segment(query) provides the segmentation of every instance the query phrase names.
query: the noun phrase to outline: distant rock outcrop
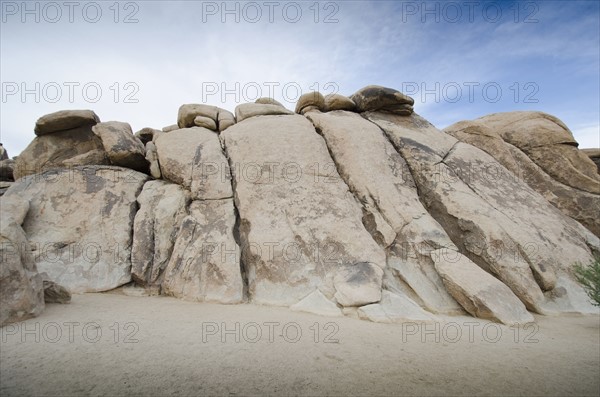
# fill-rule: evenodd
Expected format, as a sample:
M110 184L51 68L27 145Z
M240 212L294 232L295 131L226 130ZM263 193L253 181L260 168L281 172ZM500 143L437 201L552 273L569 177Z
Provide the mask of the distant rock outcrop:
M308 93L300 98L293 112L269 97L237 106L234 113L206 104L185 104L178 111L177 124L160 129L145 128L133 134L127 122L103 122L90 110L61 111L39 118L35 128L36 137L13 164L10 160L0 161L0 177L6 192L1 199L2 235L0 274L0 325L40 314L44 307L44 289L49 302L68 302L69 293L106 291L132 282L128 290L227 304L248 302L283 306L327 316L349 315L378 322L435 321L439 315L467 314L510 325L535 321L530 313L553 314L564 312L597 312L572 274L575 262L587 263L600 252L600 178L591 157L580 151L568 128L557 118L540 112L501 113L457 123L442 132L413 111L414 100L394 89L370 85L349 96Z

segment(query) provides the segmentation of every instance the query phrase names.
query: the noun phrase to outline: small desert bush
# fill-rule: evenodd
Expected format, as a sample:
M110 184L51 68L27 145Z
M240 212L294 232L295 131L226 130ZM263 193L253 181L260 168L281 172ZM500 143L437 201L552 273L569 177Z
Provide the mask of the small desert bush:
M595 306L600 306L600 256L598 256L589 264L585 266L578 262L574 267L575 276L579 282L584 288Z

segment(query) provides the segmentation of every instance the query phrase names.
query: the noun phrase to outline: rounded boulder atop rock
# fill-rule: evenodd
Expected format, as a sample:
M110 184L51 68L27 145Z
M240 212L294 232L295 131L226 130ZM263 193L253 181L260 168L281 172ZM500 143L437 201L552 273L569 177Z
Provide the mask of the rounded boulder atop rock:
M370 85L361 89L351 96L350 98L356 105L358 112L375 111L381 111L407 116L413 113L414 99L394 89L376 85Z
M88 125L92 126L100 122L99 117L91 110L63 110L42 116L37 120L34 131L36 135L40 136L64 130L72 129Z

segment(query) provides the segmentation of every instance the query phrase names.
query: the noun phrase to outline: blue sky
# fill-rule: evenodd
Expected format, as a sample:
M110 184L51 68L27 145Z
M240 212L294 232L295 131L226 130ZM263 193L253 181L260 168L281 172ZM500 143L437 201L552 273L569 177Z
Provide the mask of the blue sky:
M270 94L293 110L297 95L316 89L326 94L334 91L347 95L368 84L378 84L398 89L414 97L416 111L441 129L459 120L475 118L489 113L516 110L540 110L559 116L572 130L581 147L600 147L600 14L598 1L442 2L381 1L213 2L110 1L38 2L2 1L0 64L2 99L0 111L1 140L12 156L18 154L31 141L36 118L61 109L93 109L103 121L115 120L130 122L134 131L147 127L161 128L176 122L177 108L184 103L210 103L233 111L236 105Z

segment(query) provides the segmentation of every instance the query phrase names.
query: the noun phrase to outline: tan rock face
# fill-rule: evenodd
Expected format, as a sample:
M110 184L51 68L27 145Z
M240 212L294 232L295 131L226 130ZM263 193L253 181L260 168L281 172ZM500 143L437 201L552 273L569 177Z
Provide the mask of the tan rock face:
M101 123L92 111L65 111L42 117L35 128L38 135L15 163L16 182L2 182L0 268L0 324L39 314L43 307L44 279L50 300L68 302L68 292L106 291L134 280L123 292L139 296L161 294L189 300L234 304L249 301L330 316L349 315L378 322L435 321L437 314L469 314L505 324L520 324L534 320L527 310L551 314L562 312L597 312L573 277L573 263L588 263L600 250L599 228L598 174L589 157L581 152L567 127L555 117L537 112L519 112L490 115L474 121L456 123L443 132L412 112L413 100L394 89L369 85L350 97L312 93L300 97L294 113L269 98L238 106L234 114L214 106L188 103L179 109L177 123L160 131L146 128L133 135L129 124L117 122ZM116 164L149 172L155 180L137 171L105 164Z
M145 148L141 141L134 135L129 124L115 121L99 123L92 127L92 131L101 139L103 146L111 165L129 168L142 172L148 172L148 163L145 158Z
M240 218L240 244L244 252L243 261L248 279L250 300L258 303L284 305L297 303L318 288L329 299L344 296L344 305L352 306L379 300L379 296L374 292L373 284L381 283L382 270L385 266L385 254L361 224L362 211L336 170L322 137L317 134L309 121L301 116L261 116L239 122L221 134L231 164L235 190L235 200ZM340 271L366 261L374 266L371 276L357 284L344 279L333 280ZM356 293L350 294L344 289L346 285Z
M600 177L597 172L597 167L587 156L577 149L577 144L571 132L564 123L557 118L542 112L509 112L493 114L476 119L500 135L507 142L522 150L539 166L554 179L568 186L591 193L600 194Z
M185 217L180 225L172 255L166 268L162 287L165 294L189 300L214 302L230 304L241 303L244 299L244 286L240 264L241 256L241 251L234 237L234 230L236 219L234 210L233 199L195 201L190 204L189 216Z
M598 239L582 226L561 213L523 182L513 178L505 168L484 152L437 130L419 116L401 117L385 113L370 113L366 116L381 127L408 163L419 189L420 195L428 210L448 233L461 252L505 283L530 310L541 312L579 310L590 311L589 303L581 303L581 288L564 287L572 264L577 261L587 263L593 258L589 247L598 247ZM490 177L486 172L490 165L505 172ZM562 299L554 299L558 290Z
M207 129L199 127L194 127L169 132L158 137L155 142L162 177L173 182L181 185L191 192L193 199L216 199L229 198L233 196L228 162L222 151L218 135Z
M31 253L39 271L47 273L50 279L76 293L106 291L131 281L131 234L136 209L136 198L148 177L135 171L119 167L101 166L87 166L30 176L19 180L4 194L6 198L30 201L30 208L22 226L32 249Z
M328 111L342 110L351 111L356 111L356 104L349 98L345 96L338 94L330 94L325 96L324 101L325 99L325 110Z
M533 317L508 287L473 263L462 255L442 249L432 253L436 269L440 274L448 290L467 311L473 316L503 323L508 325L521 324L535 321Z
M493 157L513 174L515 178L525 181L528 185L542 195L551 203L567 215L584 225L597 236L600 236L600 195L569 187L555 179L546 172L521 150L515 146L503 140L501 136L481 121L475 120L473 121L462 121L448 127L444 131L462 141L475 146L483 150ZM489 166L487 174L491 176L503 170L494 168Z
M137 284L144 286L159 286L162 281L164 271L171 257L176 236L182 221L187 213L186 209L189 203L189 192L179 185L163 181L149 181L144 186L142 191L137 198L139 209L136 213L133 228L133 237L131 259L132 265L131 274Z
M381 224L374 223L369 230L376 240L377 233L383 235L382 229L387 225L393 230L393 236L389 244L384 244L384 248L390 247L387 251L388 274L392 277L387 282L391 288L414 292L420 302L431 311L439 313L451 313L460 312L460 306L447 292L439 276L435 270L428 251L443 247L457 249L443 229L428 213L420 202L416 186L407 164L385 136L379 127L355 113L340 111L325 113L311 113L307 115L324 138L336 164L336 168L355 196L362 204L364 213L363 222L369 228L365 219L383 219ZM385 161L373 161L373 159L385 159Z

